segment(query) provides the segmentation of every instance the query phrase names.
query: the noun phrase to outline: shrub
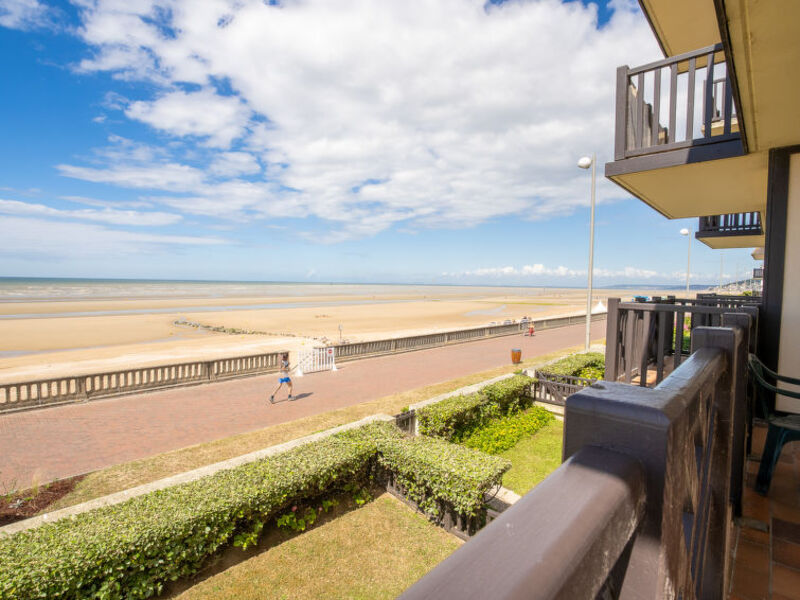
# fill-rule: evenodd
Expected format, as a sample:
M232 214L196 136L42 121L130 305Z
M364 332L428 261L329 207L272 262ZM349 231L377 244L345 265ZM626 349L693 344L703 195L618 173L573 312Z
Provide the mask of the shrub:
M293 518L285 516L287 509L341 490L352 491L357 504L365 501L363 484L368 480L377 459L382 466L395 472L398 480L426 510L441 501L451 503L456 510L471 515L478 512L483 502L483 492L499 481L510 465L501 459L434 439L408 439L392 424L380 423L341 433L262 460L217 473L206 478L157 491L0 539L0 599L65 598L137 599L151 597L161 592L165 582L196 573L211 554L231 543L245 547L255 543L267 521L280 516L281 526L301 529L313 521L308 509Z
M590 379L599 380L604 378L605 370L603 366L587 366L580 370L577 375L583 378Z
M206 478L140 496L123 503L98 509L0 539L0 598L147 598L160 592L165 582L195 573L207 557L239 535L260 531L263 523L295 500L315 497L342 484L364 476L372 454L366 444L352 444L340 439L328 438L266 459L214 474Z
M418 409L416 413L420 434L451 440L459 439L472 430L492 420L507 414L512 414L530 403L528 392L532 379L524 375L515 376L490 385L473 394L448 398L437 403Z
M540 372L552 375L577 376L602 379L604 375L604 355L597 352L583 353L573 354L543 367ZM596 373L600 373L600 377L595 377ZM588 375L581 375L582 372L590 374Z
M484 493L499 483L503 475L511 466L508 461L438 439L427 437L406 437L394 426L388 423L375 423L358 429L338 434L341 438L368 445L375 443L378 464L393 474L395 481L409 498L418 504L422 510L434 517L440 516L441 503L448 503L459 513L469 516L477 516L484 503Z
M522 438L533 434L546 425L555 420L554 416L544 408L538 407L532 407L524 412L511 415L493 421L485 426L473 431L460 442L464 446L476 449L489 454L499 454L513 447Z

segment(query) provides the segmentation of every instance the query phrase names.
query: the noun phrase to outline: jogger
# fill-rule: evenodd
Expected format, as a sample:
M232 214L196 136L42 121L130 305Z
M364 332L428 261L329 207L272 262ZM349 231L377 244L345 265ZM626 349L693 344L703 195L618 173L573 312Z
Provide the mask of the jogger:
M288 400L292 401L292 395L293 385L290 376L290 372L289 357L288 353L284 353L281 358L281 364L279 374L279 381L278 385L270 396L270 402L275 403L275 395L280 389L285 382L288 388Z

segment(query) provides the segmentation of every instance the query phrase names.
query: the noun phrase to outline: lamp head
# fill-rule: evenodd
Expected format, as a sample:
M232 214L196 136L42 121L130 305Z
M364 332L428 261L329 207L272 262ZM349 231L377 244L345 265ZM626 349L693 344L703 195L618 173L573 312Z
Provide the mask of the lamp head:
M689 231L687 228L683 228L680 230L680 234L683 236L688 236L690 232Z
M583 169L587 169L591 167L592 165L592 158L587 156L583 156L585 157L580 158L578 162L578 166Z

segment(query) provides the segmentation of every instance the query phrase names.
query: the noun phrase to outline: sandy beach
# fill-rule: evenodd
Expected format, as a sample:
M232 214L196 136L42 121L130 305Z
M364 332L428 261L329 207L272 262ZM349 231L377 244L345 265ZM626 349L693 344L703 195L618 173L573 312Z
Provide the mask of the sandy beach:
M345 293L310 294L300 285L292 296L290 288L268 296L217 295L213 289L194 289L191 297L134 297L127 299L107 295L101 298L79 297L57 297L52 293L16 300L5 296L0 303L0 381L7 382L110 370L118 368L241 355L285 349L292 351L341 340L350 341L396 337L485 325L489 323L567 314L585 310L585 291L580 289L526 288L482 288L386 286L349 286ZM596 290L593 303L606 302L608 297L628 297L639 293L651 295L647 290ZM226 329L225 333L208 330L213 327Z

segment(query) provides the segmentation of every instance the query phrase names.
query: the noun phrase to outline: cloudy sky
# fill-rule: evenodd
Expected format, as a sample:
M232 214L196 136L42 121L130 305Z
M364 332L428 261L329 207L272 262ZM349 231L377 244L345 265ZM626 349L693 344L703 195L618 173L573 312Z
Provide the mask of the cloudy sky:
M651 32L632 0L516 0L495 3L478 0L72 0L0 0L0 276L41 276L582 285L587 273L589 175L575 166L579 156L596 151L600 166L612 157L615 68L621 64L638 65L661 57ZM673 283L684 279L686 239L677 232L695 221L668 221L600 177L595 267L600 283ZM697 281L717 281L721 255L695 243L692 258ZM726 251L724 272L729 277L752 266L747 251Z

